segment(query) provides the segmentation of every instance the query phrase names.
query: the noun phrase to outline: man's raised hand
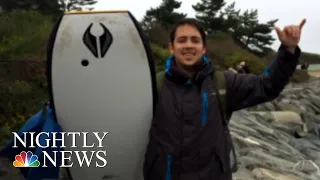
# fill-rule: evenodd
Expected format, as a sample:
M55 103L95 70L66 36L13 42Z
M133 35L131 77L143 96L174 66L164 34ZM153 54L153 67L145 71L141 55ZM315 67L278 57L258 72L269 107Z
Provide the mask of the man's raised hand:
M274 28L278 36L278 37L282 44L286 45L289 49L295 49L297 46L300 40L301 36L301 32L303 27L306 22L306 19L304 19L297 25L292 25L286 26L281 30L279 27L275 26Z

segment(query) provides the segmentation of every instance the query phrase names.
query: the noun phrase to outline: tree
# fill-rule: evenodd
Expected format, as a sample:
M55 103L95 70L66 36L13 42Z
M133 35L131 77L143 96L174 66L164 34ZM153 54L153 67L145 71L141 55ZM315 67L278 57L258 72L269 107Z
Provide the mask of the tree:
M2 7L2 10L6 12L11 12L15 10L37 11L45 15L51 15L54 17L58 16L64 11L77 10L81 10L85 8L86 6L90 6L88 8L98 2L95 0L9 0L11 1L5 0L0 0L0 7Z
M192 5L192 7L196 12L196 17L198 21L202 24L209 34L211 34L217 31L218 30L225 30L225 27L223 27L223 18L221 14L219 14L219 10L220 11L222 7L224 7L226 3L222 0L201 0L201 2L199 2L195 5Z
M53 23L52 22L51 16L46 16L35 11L15 11L11 12L5 12L0 14L0 57L1 60L44 60L46 57L46 48L48 41L49 35L51 31Z
M91 10L93 9L92 6L93 5L97 3L97 1L95 0L59 0L59 4L61 4L64 8L65 11L70 11L74 10L78 11L86 9Z
M279 20L271 20L265 23L260 23L258 19L258 10L247 10L242 13L241 14L241 10L235 10L235 1L229 5L221 11L221 15L223 18L224 27L226 28L227 32L231 33L235 41L243 47L247 49L253 53L259 56L263 56L267 54L271 49L267 46L270 46L273 42L275 40L270 33L272 32L274 24Z
M238 30L241 25L240 14L241 10L236 10L235 7L235 2L232 3L222 10L220 12L221 16L223 19L223 26L225 29L225 31L233 33L234 32Z
M181 2L174 0L163 0L161 4L158 7L147 10L145 16L144 15L141 25L142 23L143 28L147 31L151 29L158 24L160 24L165 30L169 31L176 22L186 17L186 14L182 13L175 12L175 10L180 8L181 4Z
M45 15L57 15L61 13L62 11L62 6L55 0L9 0L11 1L5 0L0 0L0 7L1 5L3 11L6 12L11 12L15 10L16 10L37 11Z
M236 26L233 27L235 31L233 33L233 37L240 42L252 52L259 56L263 56L268 53L270 49L268 46L272 45L272 44L275 40L270 33L272 32L274 25L278 20L277 19L268 21L269 22L264 23L260 23L258 20L258 10L247 10L243 13L239 17L240 22L236 23Z

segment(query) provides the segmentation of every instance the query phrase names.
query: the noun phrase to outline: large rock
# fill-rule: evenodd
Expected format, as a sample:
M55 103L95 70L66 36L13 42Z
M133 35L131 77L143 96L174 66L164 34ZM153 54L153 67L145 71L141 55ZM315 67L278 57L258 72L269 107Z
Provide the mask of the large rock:
M300 84L292 84L288 86L278 98L271 102L264 103L233 114L229 125L238 156L239 171L233 175L235 178L240 180L244 179L283 180L320 180L320 172L319 168L320 164L320 79L308 83Z
M278 171L278 172L266 169L261 168L257 168L253 170L254 177L257 179L262 179L260 180L264 179L273 180L303 180L305 179L291 174L286 174Z

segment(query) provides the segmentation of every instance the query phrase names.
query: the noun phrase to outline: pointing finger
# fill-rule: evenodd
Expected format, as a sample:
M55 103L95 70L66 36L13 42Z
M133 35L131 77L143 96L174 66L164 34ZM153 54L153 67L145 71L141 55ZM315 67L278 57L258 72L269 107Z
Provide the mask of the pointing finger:
M300 23L299 28L302 29L302 28L306 22L306 21L305 17Z

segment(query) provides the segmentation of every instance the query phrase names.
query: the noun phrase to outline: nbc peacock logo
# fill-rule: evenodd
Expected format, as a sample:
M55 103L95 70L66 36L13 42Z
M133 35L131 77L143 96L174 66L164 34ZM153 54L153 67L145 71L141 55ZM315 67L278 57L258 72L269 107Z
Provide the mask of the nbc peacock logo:
M20 154L15 156L15 161L13 162L13 166L16 167L39 167L40 163L38 160L38 159L37 155L33 155L33 153L29 151L27 153L24 151L23 150Z

